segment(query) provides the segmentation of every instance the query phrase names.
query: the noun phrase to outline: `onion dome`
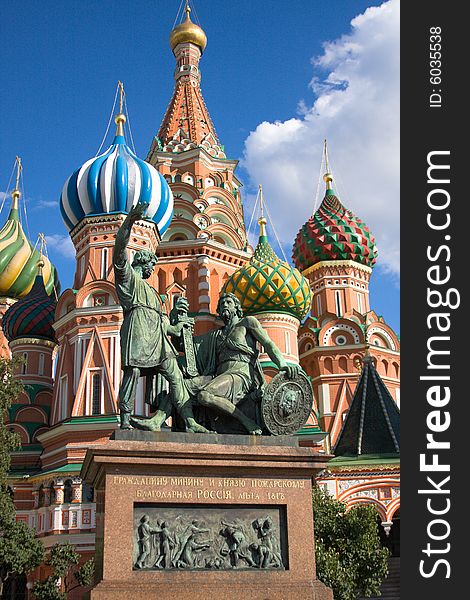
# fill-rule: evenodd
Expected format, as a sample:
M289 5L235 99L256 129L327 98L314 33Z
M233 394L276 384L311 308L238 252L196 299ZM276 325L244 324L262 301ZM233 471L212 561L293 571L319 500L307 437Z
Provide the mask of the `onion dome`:
M37 264L41 257L39 253L32 245L26 236L19 219L18 202L21 194L16 188L12 194L12 204L8 218L0 233L0 296L5 296L11 298L21 298L27 295L33 286L37 273ZM51 293L54 287L59 290L59 283L57 271L48 259L44 257L43 278L46 292Z
M19 338L35 338L46 339L51 341L55 341L55 333L53 327L55 310L57 303L55 292L48 294L44 283L43 270L45 267L45 257L40 257L43 259L39 261L39 269L35 278L34 283L29 293L19 300L9 308L3 316L2 327L9 342ZM35 268L38 268L38 261Z
M170 33L170 46L173 52L178 44L183 43L190 42L198 46L199 46L202 54L207 44L207 38L203 29L191 21L190 16L191 10L187 2L185 10L186 14L185 21L176 26Z
M372 268L376 262L377 254L374 237L364 222L343 206L331 187L332 177L327 172L324 177L327 187L325 196L319 208L301 229L297 235L293 249L293 261L297 268L303 271L321 261L353 261Z
M168 184L164 178L153 166L138 158L126 144L123 129L126 118L121 112L114 118L118 128L113 143L104 153L89 160L69 177L64 186L60 201L61 214L69 232L85 217L117 213L126 213L138 203L150 204L144 217L155 222L162 236L170 224L173 214L173 196Z
M240 301L245 314L256 314L262 312L278 312L289 313L301 320L308 314L312 300L312 295L308 281L298 270L278 258L269 243L266 233L266 219L262 216L258 221L260 228L260 235L258 244L252 257L248 263L231 275L225 284L222 293L233 293Z

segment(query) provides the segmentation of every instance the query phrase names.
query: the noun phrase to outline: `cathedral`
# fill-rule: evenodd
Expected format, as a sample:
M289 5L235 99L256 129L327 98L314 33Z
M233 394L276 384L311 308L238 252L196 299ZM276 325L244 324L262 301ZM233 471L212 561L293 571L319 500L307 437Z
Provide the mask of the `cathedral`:
M121 106L115 118L116 133L108 150L84 163L64 181L59 210L76 251L76 268L72 287L61 291L57 271L45 254L33 246L22 228L18 207L21 200L18 182L11 195L11 210L0 232L0 350L3 357L20 357L18 376L26 387L10 409L8 426L21 438L21 448L13 454L10 487L17 510L17 517L36 529L46 548L60 541L71 541L86 560L94 554L95 511L94 492L79 477L87 447L105 442L119 426L118 394L121 376L119 331L124 316L115 291L112 261L115 236L129 209L138 202L149 203L146 218L135 223L129 246L130 254L149 248L159 259L149 283L156 289L168 314L178 296L187 298L197 335L219 327L216 308L221 290L237 295L246 314L255 316L288 362L300 364L312 382L314 401L307 424L297 433L300 443L334 455L318 483L351 506L363 502L375 505L385 537L397 544L400 499L399 470L400 341L397 335L371 307L369 283L378 254L373 237L366 224L337 197L332 173L325 172L323 202L305 224L301 223L293 247L292 265L278 257L269 240L260 195L259 234L255 248L248 239L240 181L236 174L237 160L227 156L202 95L200 62L208 41L204 30L192 21L188 4L182 21L170 33L170 46L175 58L174 92L144 161L127 144L125 115ZM149 415L142 378L137 388L136 415ZM261 347L260 361L268 381L277 371Z

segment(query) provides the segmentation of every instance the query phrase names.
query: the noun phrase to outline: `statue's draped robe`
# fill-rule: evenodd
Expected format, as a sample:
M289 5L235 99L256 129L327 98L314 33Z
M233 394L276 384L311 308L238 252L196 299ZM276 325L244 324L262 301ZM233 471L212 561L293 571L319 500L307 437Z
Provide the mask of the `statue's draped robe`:
M217 375L228 374L236 376L244 382L243 388L248 392L263 388L265 384L264 376L258 358L258 352L245 343L233 339L229 336L225 338L222 328L194 338L195 353L198 371L202 376L188 380L189 391L193 394L203 389ZM234 362L223 363L225 356L247 364L248 373L241 371L238 365Z
M115 286L119 300L124 312L124 320L120 331L121 347L121 367L153 368L161 364L166 357L176 355L165 333L166 328L163 319L160 300L155 289L137 274L126 259L122 263L114 262Z

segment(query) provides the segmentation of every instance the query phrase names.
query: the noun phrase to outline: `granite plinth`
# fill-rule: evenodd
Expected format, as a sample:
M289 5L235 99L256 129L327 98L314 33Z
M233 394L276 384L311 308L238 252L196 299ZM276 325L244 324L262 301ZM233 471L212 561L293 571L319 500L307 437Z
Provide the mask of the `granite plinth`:
M205 600L209 597L224 600L332 600L332 592L316 579L315 568L312 499L312 479L318 471L324 468L330 457L316 453L310 448L298 448L296 438L268 438L252 436L204 435L165 432L119 431L109 443L89 448L82 470L82 477L95 488L97 505L96 572L95 586L90 593L91 600L123 600L131 597L135 600L157 597L162 600L179 599ZM190 568L184 563L156 567L153 556L149 554L143 567L136 568L137 525L144 514L150 515L150 526L157 527L164 518L173 535L179 517L186 522L194 512L201 527L212 528L210 553L219 552L225 567L211 568L211 562L200 560ZM216 524L223 521L239 522L243 514L248 525L244 531L254 537L249 525L254 517L271 515L278 530L282 520L282 565L277 569L263 568L235 560L233 566L220 550Z
M298 438L294 436L264 436L210 433L206 434L200 434L181 432L172 432L170 429L157 432L153 432L135 429L129 430L122 430L118 429L113 432L111 439L118 441L161 442L192 444L207 444L232 445L249 447L256 446L283 446L298 447Z

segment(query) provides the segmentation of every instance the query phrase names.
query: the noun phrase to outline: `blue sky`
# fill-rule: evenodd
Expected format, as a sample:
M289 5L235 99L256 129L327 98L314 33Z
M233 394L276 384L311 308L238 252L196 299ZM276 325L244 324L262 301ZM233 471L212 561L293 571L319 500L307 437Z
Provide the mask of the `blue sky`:
M379 233L381 258L371 281L372 307L398 330L399 318L397 194L390 196L390 181L398 180L396 146L391 144L387 127L398 129L398 118L381 100L390 95L382 84L382 73L393 68L393 61L381 68L393 51L395 21L386 12L369 11L351 27L351 20L377 4L360 0L247 2L195 0L196 13L209 41L201 62L203 94L228 157L242 159L239 175L245 184L247 221L258 181L262 183L277 230L289 256L293 230L300 227L313 206L321 158L320 137L332 137L331 155L334 173L337 164L341 200ZM181 0L57 1L3 0L0 27L2 50L0 69L3 91L0 102L0 191L6 190L16 153L22 157L29 232L34 242L39 231L49 236L49 253L60 272L63 289L71 285L75 264L64 241L66 235L57 204L64 181L77 167L97 152L106 128L118 78L125 84L133 136L138 155L145 157L172 94L174 59L167 42ZM375 80L380 81L365 118L352 99L343 90ZM303 203L292 224L283 228L285 210L291 213L290 193ZM297 179L302 184L300 192L285 176L292 169L304 169ZM7 217L8 199L0 217L1 222ZM351 129L350 123L360 124L359 135ZM338 109L338 98L350 104ZM367 168L376 176L372 186ZM362 121L370 114L370 129ZM383 151L381 164L376 158Z

